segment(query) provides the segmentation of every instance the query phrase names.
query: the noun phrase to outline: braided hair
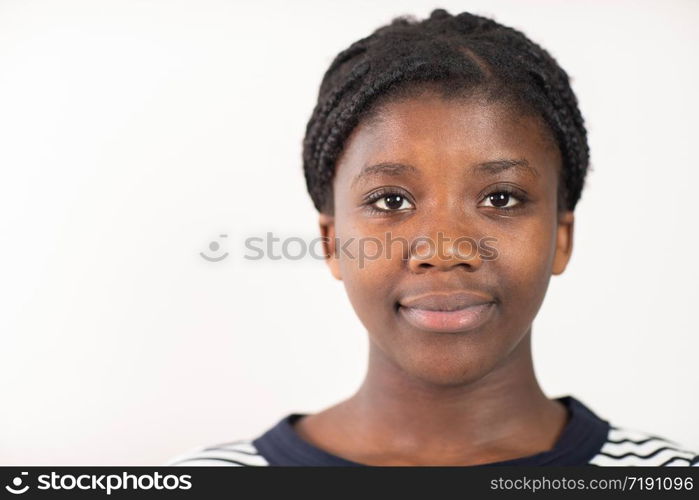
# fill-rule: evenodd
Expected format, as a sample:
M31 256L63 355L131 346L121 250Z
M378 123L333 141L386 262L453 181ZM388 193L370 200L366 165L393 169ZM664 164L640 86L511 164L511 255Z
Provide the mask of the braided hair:
M347 139L358 123L376 113L382 104L397 98L409 96L427 88L439 90L443 97L469 97L477 94L517 108L523 112L533 114L543 119L560 151L563 162L559 176L558 209L573 210L580 199L589 162L589 149L585 125L567 74L546 50L530 40L521 32L484 17L464 12L454 16L443 9L434 9L428 18L418 22L413 16L401 16L351 45L336 56L322 79L317 102L307 126L303 144L303 168L308 191L317 210L327 214L334 213L332 185L336 163Z

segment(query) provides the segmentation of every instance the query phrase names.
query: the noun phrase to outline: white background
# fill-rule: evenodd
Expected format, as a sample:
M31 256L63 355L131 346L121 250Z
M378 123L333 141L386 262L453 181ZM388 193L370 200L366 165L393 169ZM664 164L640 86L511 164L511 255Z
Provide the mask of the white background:
M699 449L697 286L699 271L697 224L698 44L699 2L467 1L238 2L228 1L64 1L0 0L0 394L0 464L159 464L195 446L256 436L289 412L315 412L351 394L363 378L367 337L342 288L319 260L247 262L242 239L272 231L281 236L317 237L317 220L301 171L301 142L322 75L336 53L399 14L427 15L434 7L485 14L521 30L548 49L571 76L589 129L593 169L578 210L574 257L565 275L554 278L534 329L535 364L543 388L551 398L571 393L612 423L656 433ZM231 255L213 264L198 256L216 239Z

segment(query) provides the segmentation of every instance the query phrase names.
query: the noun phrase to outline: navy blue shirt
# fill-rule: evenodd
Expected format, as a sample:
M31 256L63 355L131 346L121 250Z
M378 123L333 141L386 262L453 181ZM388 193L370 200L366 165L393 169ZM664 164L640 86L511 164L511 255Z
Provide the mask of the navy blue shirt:
M564 405L568 413L568 419L561 434L552 449L524 457L474 466L576 466L580 465L599 466L699 466L699 455L689 447L657 435L635 429L613 425L598 416L580 401L570 395L555 399ZM325 451L304 440L295 430L294 423L307 414L293 413L283 418L257 438L244 438L208 446L202 446L173 458L167 465L190 466L365 466Z

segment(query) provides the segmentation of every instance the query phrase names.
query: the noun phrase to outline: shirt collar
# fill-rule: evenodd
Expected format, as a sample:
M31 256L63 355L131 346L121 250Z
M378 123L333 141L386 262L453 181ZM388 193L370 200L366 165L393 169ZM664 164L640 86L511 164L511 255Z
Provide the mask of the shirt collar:
M580 401L570 395L557 398L568 410L569 418L558 440L551 450L528 456L505 461L475 465L479 466L535 466L544 465L567 466L586 465L597 453L605 442L609 431L610 424L599 417ZM293 427L294 422L307 414L293 413L281 419L276 425L254 440L253 444L272 466L366 466L363 464L351 461L327 452L304 440Z

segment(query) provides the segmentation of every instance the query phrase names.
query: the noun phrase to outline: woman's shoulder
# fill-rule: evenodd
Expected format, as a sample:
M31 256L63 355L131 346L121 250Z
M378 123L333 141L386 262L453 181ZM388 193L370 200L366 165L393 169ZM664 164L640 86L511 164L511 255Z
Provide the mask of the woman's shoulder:
M269 466L267 460L259 453L254 444L252 439L239 439L239 440L207 446L200 446L172 458L164 465L169 466Z
M699 466L699 453L695 447L685 445L659 435L625 426L609 425L607 434L602 445L588 463L594 466ZM172 466L266 466L271 465L256 445L257 439L239 439L239 440L194 448L169 460L165 465Z
M695 448L652 433L624 426L611 425L605 442L599 451L590 461L590 465L605 466L699 466L699 453Z

